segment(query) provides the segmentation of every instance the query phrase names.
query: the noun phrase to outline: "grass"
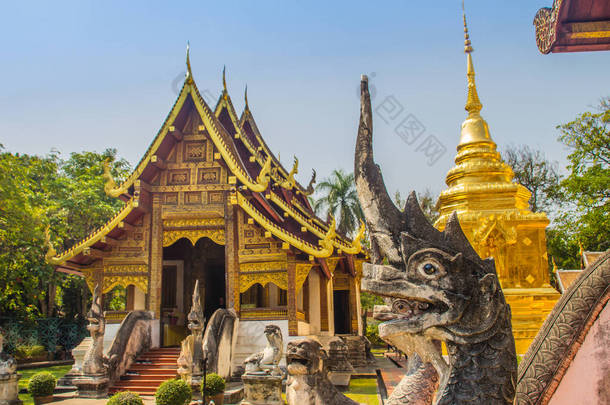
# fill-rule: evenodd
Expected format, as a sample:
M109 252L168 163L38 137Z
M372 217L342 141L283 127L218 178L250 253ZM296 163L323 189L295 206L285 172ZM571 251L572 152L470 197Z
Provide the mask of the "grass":
M346 396L357 402L368 405L379 405L377 394L377 383L376 379L370 378L364 379L351 379L348 390L345 393Z
M19 381L19 389L27 388L28 383L30 378L35 374L42 371L46 371L50 372L57 378L63 377L71 368L71 365L62 365L60 366L53 366L49 367L26 369L20 370L17 372L21 375L21 379ZM19 398L24 402L24 405L33 405L33 400L30 394L19 394Z

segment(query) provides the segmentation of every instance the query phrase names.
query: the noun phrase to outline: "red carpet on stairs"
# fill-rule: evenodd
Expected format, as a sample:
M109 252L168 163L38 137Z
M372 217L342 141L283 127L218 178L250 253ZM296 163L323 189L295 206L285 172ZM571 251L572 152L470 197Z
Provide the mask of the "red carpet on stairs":
M153 349L140 355L128 370L109 390L110 395L122 391L129 391L137 393L141 395L154 395L154 394L163 381L177 377L177 362L180 352L180 347L163 348Z

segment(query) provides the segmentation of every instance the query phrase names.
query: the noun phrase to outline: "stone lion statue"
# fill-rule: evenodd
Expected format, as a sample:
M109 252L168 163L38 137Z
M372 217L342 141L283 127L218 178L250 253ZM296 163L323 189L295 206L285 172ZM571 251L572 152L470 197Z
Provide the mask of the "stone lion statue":
M268 374L278 376L282 374L279 364L283 354L283 339L281 329L275 325L266 325L264 332L268 342L267 346L261 352L255 353L246 358L244 362L245 372L247 374Z
M287 405L357 405L358 403L344 396L330 381L327 376L328 372L324 362L328 357L319 342L309 338L301 338L288 343L286 356L288 375L286 391Z

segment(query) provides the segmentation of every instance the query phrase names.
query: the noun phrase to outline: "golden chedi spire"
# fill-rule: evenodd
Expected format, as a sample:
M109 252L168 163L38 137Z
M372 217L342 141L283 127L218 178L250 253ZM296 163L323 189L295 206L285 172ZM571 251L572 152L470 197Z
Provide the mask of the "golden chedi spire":
M442 231L452 213L457 212L461 227L481 258L494 257L498 276L508 302L513 309L513 329L515 333L518 353L523 354L558 297L558 293L550 286L548 261L546 249L545 229L549 221L544 213L532 213L529 208L530 192L523 186L513 181L514 174L511 168L503 161L491 136L487 122L480 115L482 105L477 91L472 53L473 51L464 13L464 50L467 60L467 78L468 90L465 108L468 114L462 125L454 167L449 170L446 177L447 188L441 192L437 205L440 215L434 226ZM535 300L538 309L534 312L530 306Z

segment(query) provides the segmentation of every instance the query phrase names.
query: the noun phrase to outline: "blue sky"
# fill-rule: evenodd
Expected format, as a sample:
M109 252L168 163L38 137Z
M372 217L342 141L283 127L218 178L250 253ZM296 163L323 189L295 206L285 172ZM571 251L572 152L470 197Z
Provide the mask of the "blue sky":
M353 151L359 112L358 88L361 73L368 74L375 89L374 109L390 96L403 107L400 115L388 124L375 115L375 152L391 192L429 189L435 193L443 189L445 173L452 166L461 123L465 117L466 86L460 0L430 2L266 2L262 1L180 2L124 1L3 2L0 6L0 45L3 57L0 66L0 141L9 151L44 154L55 148L67 156L72 151L118 148L119 154L136 164L158 130L176 97L175 81L184 73L185 43L190 39L193 73L198 86L216 98L222 86L221 71L226 63L228 88L239 113L243 105L243 87L248 84L250 106L269 145L289 167L294 153L300 158L300 180L306 183L313 166L322 178L336 167L353 170ZM600 97L610 95L610 52L541 55L536 48L532 20L538 8L551 5L553 0L470 1L466 3L478 88L493 138L499 145L524 144L543 149L549 158L565 163L566 150L557 141L555 126L594 106ZM395 132L396 123L411 113L426 129L420 140L432 135L447 149L432 166L415 142L409 146Z

